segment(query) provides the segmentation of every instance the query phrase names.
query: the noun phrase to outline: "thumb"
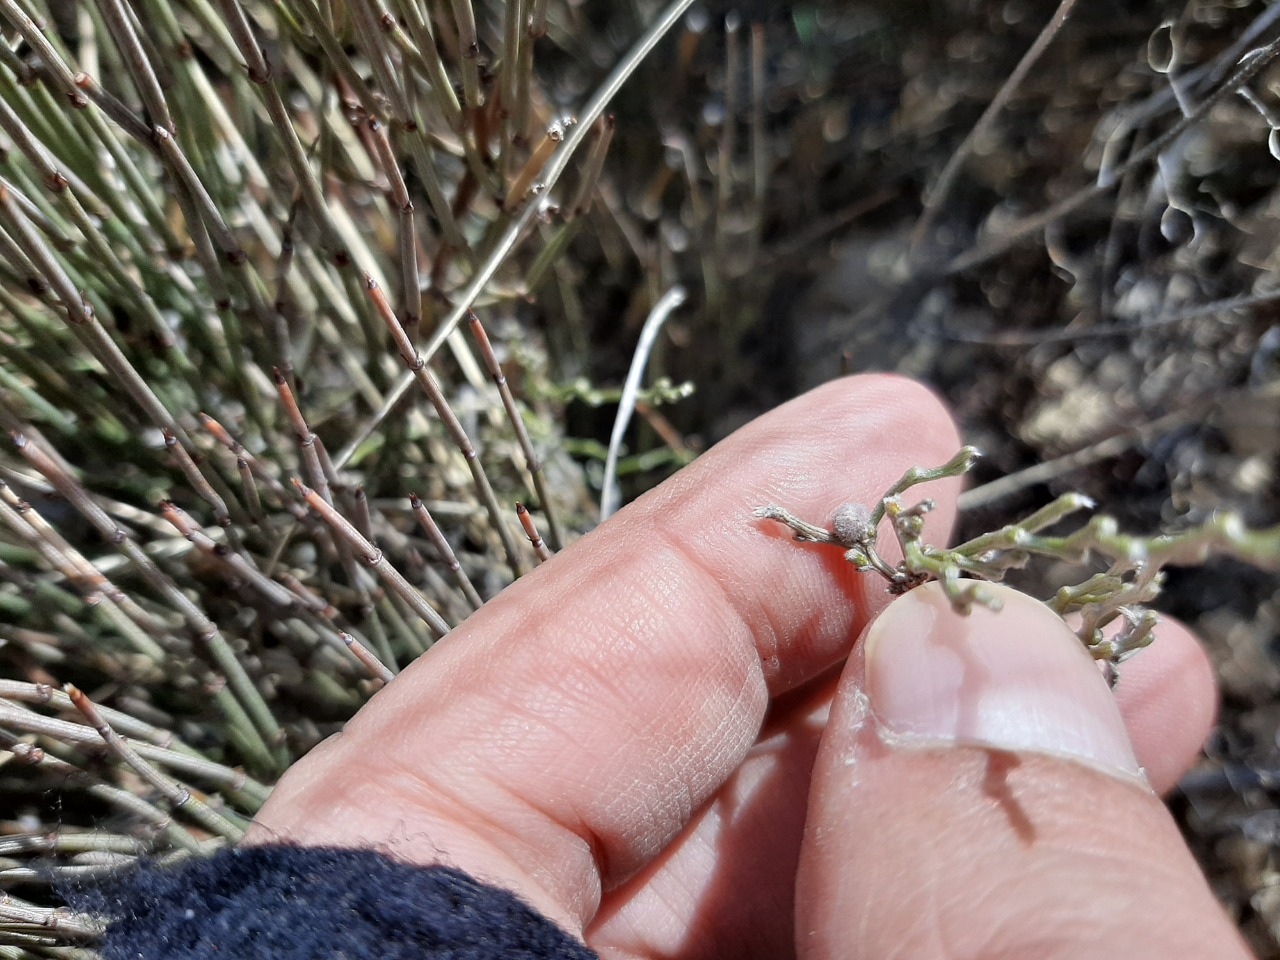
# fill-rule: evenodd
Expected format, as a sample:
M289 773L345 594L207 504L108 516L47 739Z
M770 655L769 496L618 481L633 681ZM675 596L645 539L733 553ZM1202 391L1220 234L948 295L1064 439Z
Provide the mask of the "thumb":
M1166 810L1143 778L1114 699L1096 666L1071 631L1044 605L1007 587L992 587L1004 604L1000 613L977 607L968 617L956 614L936 583L900 597L875 621L842 679L814 772L797 888L798 953L804 959L905 957L994 958L1082 958L1140 956L1225 960L1250 956L1214 898Z

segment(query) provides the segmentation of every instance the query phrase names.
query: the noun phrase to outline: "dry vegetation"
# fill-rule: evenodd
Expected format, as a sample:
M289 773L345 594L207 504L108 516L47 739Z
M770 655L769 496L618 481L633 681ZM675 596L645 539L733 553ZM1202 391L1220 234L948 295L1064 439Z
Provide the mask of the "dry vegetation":
M9 435L0 463L0 956L61 956L89 930L50 908L49 872L91 876L138 855L189 856L234 839L286 765L339 725L388 676L537 559L521 520L555 549L592 524L619 399L636 414L616 470L626 495L652 484L737 424L840 370L900 369L936 384L986 457L967 496L963 535L973 537L1072 489L1088 494L1132 530L1188 529L1229 508L1257 528L1276 524L1280 422L1280 190L1280 8L1249 0L1080 4L1017 0L699 4L581 0L95 0L0 0L0 421ZM1276 581L1251 567L1221 560L1172 577L1163 605L1199 626L1220 668L1225 697L1222 729L1173 803L1219 891L1262 956L1280 956L1280 771ZM644 319L678 285L688 294L659 335L638 397L622 390ZM1082 571L1043 568L1022 582L1043 595Z

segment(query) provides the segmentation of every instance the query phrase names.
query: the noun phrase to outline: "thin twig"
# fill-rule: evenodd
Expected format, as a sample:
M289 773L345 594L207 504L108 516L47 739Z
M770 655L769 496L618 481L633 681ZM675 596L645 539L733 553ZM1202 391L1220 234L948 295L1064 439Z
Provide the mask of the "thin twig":
M548 521L552 548L559 551L565 542L564 532L559 522L558 515L547 486L541 460L534 448L520 410L486 332L478 316L474 312L470 316L470 328L482 359L492 378L523 454L542 510Z
M454 444L462 455L471 473L478 494L502 543L514 575L518 577L523 569L515 542L499 508L492 486L471 440L446 399L438 383L427 367L427 362L414 347L379 287L372 277L366 276L366 287L377 311L381 315L402 360L431 403Z
M539 563L545 562L551 558L552 554L543 540L530 513L522 503L516 502L516 513Z
M480 53L475 18L471 0L451 0L458 32L462 72L465 108L473 115L484 103L480 85L478 57ZM485 144L477 143L477 147L484 151Z
M306 503L322 518L329 527L356 550L364 560L413 610L440 638L449 632L450 628L440 615L385 557L382 551L362 536L358 530L329 503L315 491L309 488L298 478L293 478L292 482Z
M244 830L211 808L195 796L191 790L164 776L134 750L111 726L103 717L89 697L72 684L66 684L64 690L75 707L98 733L110 751L168 800L177 809L185 811L202 826L234 843L244 836Z
M677 285L668 290L653 307L643 326L624 385L611 436L605 463L601 494L600 515L601 522L609 518L620 506L620 496L616 476L619 452L639 394L641 381L650 355L662 327L673 311L685 302L686 294L684 288Z
M12 437L21 455L110 543L116 546L136 568L183 618L191 631L206 647L212 659L225 674L236 695L250 714L261 739L262 753L274 756L275 762L282 765L286 761L283 749L284 734L262 695L253 682L231 646L216 626L192 600L165 574L137 544L89 495L82 485L49 454L20 432Z
M451 546L436 523L426 506L416 494L410 494L410 503L420 525L435 548L441 560L448 567L461 591L473 609L477 609L484 603L467 575Z
M352 654L368 671L373 678L389 683L395 678L395 674L384 664L362 643L349 633L340 632L339 637L345 646Z
M1252 51L1241 58L1235 71L1217 88L1203 98L1194 109L1145 147L1132 155L1114 169L1109 178L1082 189L1038 213L1022 219L1005 228L1000 236L951 260L944 268L943 273L948 276L963 272L988 261L1010 249L1020 241L1037 233L1051 223L1111 190L1120 176L1126 171L1156 159L1188 130L1207 116L1217 106L1258 75L1280 56L1280 38Z

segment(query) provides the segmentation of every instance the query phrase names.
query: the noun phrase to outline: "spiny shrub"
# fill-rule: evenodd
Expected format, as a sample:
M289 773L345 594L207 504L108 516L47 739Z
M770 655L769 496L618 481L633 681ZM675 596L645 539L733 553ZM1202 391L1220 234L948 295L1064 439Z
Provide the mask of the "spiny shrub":
M1258 310L1276 298L1234 227L1250 199L1204 157L1204 131L1245 123L1224 154L1262 145L1277 113L1265 100L1277 7L1205 3L1087 13L1064 1L1036 42L1023 5L952 0L927 6L818 0L787 5L523 0L0 0L0 425L0 817L0 957L75 955L94 925L53 906L48 879L97 875L139 856L186 858L235 841L279 774L451 625L596 519L596 487L634 476L638 487L695 454L700 441L806 381L845 367L898 366L934 376L991 441L1007 434L992 410L1020 402L1019 438L1037 454L1094 438L1053 433L1051 407L1083 381L1147 413L1212 358L1233 389L1269 388L1258 314L1168 337L1198 318ZM879 571L895 585L939 575L962 603L982 597L960 574L987 575L1045 542L1000 530L949 551L913 541L915 510L890 499L865 511L891 510L909 566ZM858 265L872 279L834 338L791 293L841 258L829 239L890 236ZM683 285L690 299L652 346L653 383L624 378L641 324L664 319ZM1025 348L993 391L968 361L987 345ZM809 525L772 511L812 539L833 539L875 569L874 540ZM640 417L624 455L591 411ZM1135 363L1106 369L1115 331L1133 335ZM714 421L679 407L693 378ZM992 459L1008 469L1027 451L1007 443ZM1095 53L1062 83L1079 41ZM1086 545L1106 545L1112 534L1094 525Z

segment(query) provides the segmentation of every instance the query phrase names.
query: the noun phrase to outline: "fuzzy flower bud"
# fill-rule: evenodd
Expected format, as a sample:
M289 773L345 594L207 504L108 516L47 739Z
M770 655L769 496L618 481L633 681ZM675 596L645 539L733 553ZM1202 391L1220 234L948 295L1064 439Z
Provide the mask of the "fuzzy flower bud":
M831 533L837 543L847 548L874 542L876 535L875 529L871 522L871 512L865 505L858 503L847 503L836 509L831 520Z

